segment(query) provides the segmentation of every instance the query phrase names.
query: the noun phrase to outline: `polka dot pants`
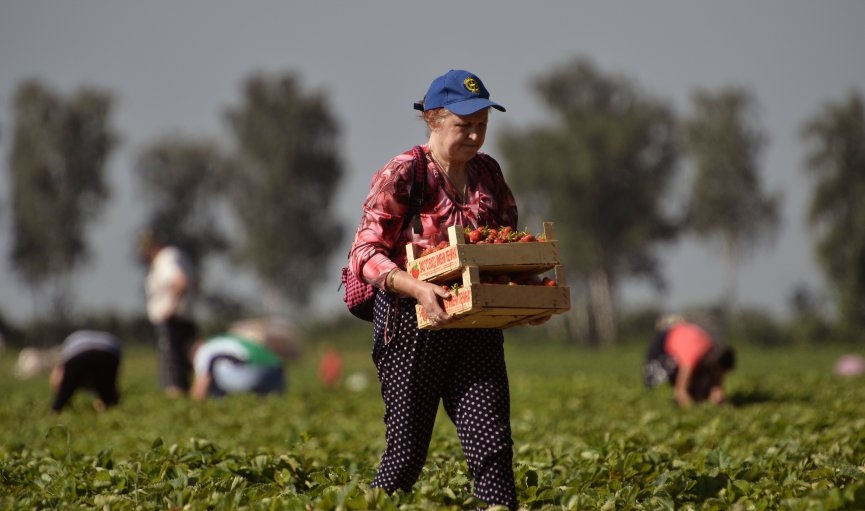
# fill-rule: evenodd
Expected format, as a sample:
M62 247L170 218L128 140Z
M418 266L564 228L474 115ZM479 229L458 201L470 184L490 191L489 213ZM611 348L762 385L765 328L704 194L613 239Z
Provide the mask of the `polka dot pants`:
M505 363L502 331L486 329L456 329L436 331L418 330L413 299L400 298L398 312L389 306L391 294L379 292L375 308L373 360L377 369L385 407L386 449L372 485L392 492L399 489L409 492L419 476L425 461L440 400L455 427L473 480L475 496L490 505L505 505L512 509L517 507L512 461L513 455L510 421L509 387Z

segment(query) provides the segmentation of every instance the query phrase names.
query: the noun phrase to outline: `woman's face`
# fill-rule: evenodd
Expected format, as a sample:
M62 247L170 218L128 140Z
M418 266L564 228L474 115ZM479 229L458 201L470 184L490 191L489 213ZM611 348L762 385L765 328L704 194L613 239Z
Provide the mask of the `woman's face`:
M485 140L489 112L487 108L470 115L462 116L451 113L447 113L432 131L437 140L437 145L445 152L440 156L452 162L466 162L475 156L482 146Z

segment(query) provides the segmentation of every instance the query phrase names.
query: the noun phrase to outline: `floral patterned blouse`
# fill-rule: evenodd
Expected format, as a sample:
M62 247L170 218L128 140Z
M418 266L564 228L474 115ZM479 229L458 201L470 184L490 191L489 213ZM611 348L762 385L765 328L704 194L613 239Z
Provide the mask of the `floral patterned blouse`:
M353 273L379 288L384 289L384 280L389 271L395 267L405 268L405 245L414 242L417 252L447 239L447 227L458 224L470 228L482 226L498 227L509 226L516 228L518 224L518 213L515 199L503 176L500 166L492 157L481 152L468 162L468 180L465 203L429 155L429 149L425 144L422 148L426 157L425 187L420 212L423 234L414 233L411 222L403 221L409 210L410 188L414 180L415 166L411 150L396 156L374 174L363 212L349 256L349 265Z

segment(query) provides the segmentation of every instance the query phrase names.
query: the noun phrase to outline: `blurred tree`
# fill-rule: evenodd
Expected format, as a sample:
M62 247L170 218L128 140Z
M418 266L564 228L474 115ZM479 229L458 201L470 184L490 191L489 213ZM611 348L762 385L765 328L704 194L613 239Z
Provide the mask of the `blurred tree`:
M340 242L343 231L332 211L336 186L344 173L338 152L339 125L330 112L325 95L320 92L307 94L302 91L297 77L292 74L278 76L255 75L244 82L242 104L227 110L226 119L236 143L236 166L227 181L231 207L239 220L243 240L238 243L237 257L252 267L267 291L270 312L285 312L287 302L302 307L309 303L311 291L322 283L314 277L321 275L327 259Z
M193 140L180 135L162 136L146 146L140 151L135 164L135 172L151 211L144 227L160 234L163 238L180 247L199 265L211 254L221 252L227 248L227 242L218 222L218 210L219 200L228 166L228 161L214 142L203 140Z
M778 194L766 194L761 184L758 160L766 138L759 124L755 98L743 88L730 87L713 94L703 90L696 91L692 98L692 116L685 120L683 128L683 152L694 163L695 175L691 189L688 211L688 226L702 239L715 239L720 242L727 265L726 288L720 303L726 317L736 308L738 266L742 258L761 242L773 242L779 229L778 209L781 199Z
M97 217L110 194L104 173L106 161L119 139L110 125L112 98L108 93L91 87L83 87L68 98L64 98L37 81L26 81L19 85L14 96L15 124L10 159L13 242L9 254L14 271L32 290L36 314L44 307L57 319L64 319L70 311L71 281L74 269L89 259L85 235L86 224Z
M836 308L839 324L846 333L862 339L865 331L865 114L861 92L851 92L846 101L826 103L819 112L803 124L802 135L809 147L806 157L806 173L813 179L815 186L811 199L808 219L818 239L816 250L819 262L836 296Z
M578 337L588 338L589 324L593 324L599 343L612 343L616 336L615 289L625 276L645 278L661 290L664 282L655 249L660 243L674 241L677 228L664 197L675 174L677 155L674 138L674 117L669 107L645 94L626 78L604 75L588 60L577 58L535 81L536 91L557 120L553 125L525 129L505 129L499 141L511 184L529 213L549 219L558 219L556 230L572 288L574 276L586 287L576 302L588 304L590 315L583 306L573 307Z

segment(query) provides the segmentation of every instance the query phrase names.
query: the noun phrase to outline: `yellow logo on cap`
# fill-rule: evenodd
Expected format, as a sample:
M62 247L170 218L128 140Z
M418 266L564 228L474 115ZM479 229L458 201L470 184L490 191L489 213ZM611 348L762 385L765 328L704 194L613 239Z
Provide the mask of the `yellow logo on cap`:
M480 90L477 80L473 77L468 77L464 80L464 84L467 90L472 93L478 93Z

